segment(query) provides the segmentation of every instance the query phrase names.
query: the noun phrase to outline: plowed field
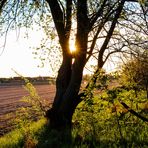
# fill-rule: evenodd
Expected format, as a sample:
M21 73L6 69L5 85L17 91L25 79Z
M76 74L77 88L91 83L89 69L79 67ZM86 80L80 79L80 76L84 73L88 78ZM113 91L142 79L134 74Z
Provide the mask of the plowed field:
M7 114L15 112L16 109L24 105L20 100L21 100L23 96L28 96L29 94L23 87L23 85L13 85L9 86L5 85L1 85L3 86L0 86L0 136L11 130L11 126L10 126L9 122L12 117L11 116L7 116ZM41 98L47 100L47 101L49 104L53 102L53 100L55 93L55 86L53 85L41 84L43 85L34 85L37 91Z

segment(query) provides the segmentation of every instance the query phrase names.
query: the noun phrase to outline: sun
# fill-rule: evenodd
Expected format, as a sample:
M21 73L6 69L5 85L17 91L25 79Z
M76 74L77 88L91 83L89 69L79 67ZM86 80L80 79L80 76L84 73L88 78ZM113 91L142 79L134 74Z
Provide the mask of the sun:
M69 42L70 48L71 53L72 53L76 52L75 41L71 39Z

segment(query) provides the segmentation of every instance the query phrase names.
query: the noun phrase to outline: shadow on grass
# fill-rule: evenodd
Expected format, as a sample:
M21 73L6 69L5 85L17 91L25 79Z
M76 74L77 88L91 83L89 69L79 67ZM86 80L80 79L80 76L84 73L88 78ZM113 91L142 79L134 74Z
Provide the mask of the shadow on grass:
M97 137L91 137L87 135L85 137L81 137L80 135L73 136L72 140L70 143L68 135L65 133L60 132L58 131L52 130L47 126L46 125L42 131L38 136L38 142L36 146L38 148L110 148L126 148L131 147L146 148L148 145L148 141L142 141L138 140L138 141L134 139L131 141L129 141L125 139L119 139L115 141L116 140L100 140L95 138Z
M37 148L51 148L49 147L54 148L52 147L57 148L70 148L72 144L71 140L70 142L70 138L69 136L66 132L66 131L64 132L58 131L51 129L46 125L43 130L39 135L38 137L38 141Z

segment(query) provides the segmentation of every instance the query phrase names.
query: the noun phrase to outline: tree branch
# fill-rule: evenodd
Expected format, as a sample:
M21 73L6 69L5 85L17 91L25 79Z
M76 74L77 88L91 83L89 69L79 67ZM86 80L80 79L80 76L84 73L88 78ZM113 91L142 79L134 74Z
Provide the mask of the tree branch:
M0 14L1 12L3 7L7 1L8 0L1 0L0 5Z
M138 2L138 0L124 0L127 2Z
M63 11L62 11L60 6L57 0L46 0L50 7L51 12L55 25L59 38L61 44L62 43L64 38L63 38L65 35L64 20L64 16Z
M142 116L133 110L126 104L122 101L120 99L119 101L129 112L142 120L146 122L148 122L148 119Z
M92 40L91 46L89 52L88 51L89 55L86 60L86 63L88 61L91 56L92 53L95 46L96 42L98 38L98 36L101 30L104 26L106 22L107 22L109 18L113 13L115 10L111 11L104 16L104 20L103 18L102 21L97 25L98 27L97 31ZM114 7L113 5L112 9ZM111 8L110 10L112 10Z
M98 58L98 67L102 67L103 63L104 65L103 59L103 55L108 44L111 38L115 27L117 23L118 18L119 18L123 8L125 1L126 0L122 0L120 4L119 2L119 5L116 11L116 13L112 22L111 26L109 30L106 38L100 50Z
M93 38L89 52L88 51L89 54L86 60L86 64L87 62L91 56L94 48L97 40L98 38L98 36L104 24L103 22L102 25L101 23L96 33Z
M98 18L98 17L102 15L105 4L107 1L108 0L104 0L100 8L93 18L90 18L90 22L89 29L90 31L92 27Z
M87 5L87 0L78 0L77 3L77 26L76 41L77 55L79 55L86 56L87 48L88 37L89 29L88 30L89 24L88 14ZM80 52L84 53L82 54L78 53Z
M88 32L88 27L86 26L89 26L89 20L87 14L88 13L87 10L88 12L87 7L87 0L78 0L77 5L77 28L78 30L82 30L82 28L85 28L85 31Z
M72 10L72 0L66 0L66 23L65 30L67 39L68 38L70 37L71 24Z

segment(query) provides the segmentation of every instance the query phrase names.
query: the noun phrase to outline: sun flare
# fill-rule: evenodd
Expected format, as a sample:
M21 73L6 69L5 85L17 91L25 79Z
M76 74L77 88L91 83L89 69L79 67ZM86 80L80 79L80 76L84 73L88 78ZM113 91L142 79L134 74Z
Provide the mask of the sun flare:
M75 41L74 40L70 40L69 45L70 43L70 49L71 53L76 52Z

